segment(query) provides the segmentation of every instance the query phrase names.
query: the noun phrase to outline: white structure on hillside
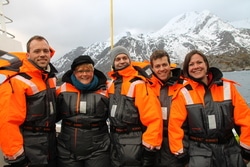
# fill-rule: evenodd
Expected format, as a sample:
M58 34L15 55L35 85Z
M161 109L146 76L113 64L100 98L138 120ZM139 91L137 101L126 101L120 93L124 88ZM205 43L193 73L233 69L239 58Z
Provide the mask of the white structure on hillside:
M6 24L11 23L14 21L8 17L4 15L3 10L3 6L9 4L9 0L0 0L0 49L8 52L21 51L23 51L21 42L18 41L14 39L16 37L13 34L9 33L6 29Z

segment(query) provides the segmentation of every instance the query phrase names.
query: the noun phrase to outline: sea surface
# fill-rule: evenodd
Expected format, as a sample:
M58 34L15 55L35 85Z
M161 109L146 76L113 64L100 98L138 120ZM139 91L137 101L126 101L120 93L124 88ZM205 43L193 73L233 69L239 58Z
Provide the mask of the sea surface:
M234 81L240 84L240 86L236 86L241 95L243 96L248 104L250 104L250 71L236 71L232 72L223 72L223 77Z

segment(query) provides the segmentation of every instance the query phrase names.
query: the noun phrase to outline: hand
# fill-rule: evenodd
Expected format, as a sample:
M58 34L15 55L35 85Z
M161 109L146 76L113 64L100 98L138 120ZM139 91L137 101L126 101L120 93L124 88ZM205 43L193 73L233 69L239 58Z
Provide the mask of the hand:
M143 166L146 167L150 167L154 166L155 162L156 154L156 149L149 147L151 148L143 147L143 156L142 154L143 162Z
M29 160L25 155L23 152L22 154L15 159L5 159L5 161L9 164L11 164L6 166L15 167L28 167L30 161Z
M186 165L188 164L189 160L189 154L186 152L182 152L184 153L181 153L177 155L176 156L180 162L181 162Z
M244 163L247 164L249 163L249 161L245 159L243 159Z
M151 145L148 147L144 147L147 149L151 150L155 150L157 148Z
M244 149L246 148L241 147L241 154L243 159L246 164L247 161L247 164L250 160L250 150Z

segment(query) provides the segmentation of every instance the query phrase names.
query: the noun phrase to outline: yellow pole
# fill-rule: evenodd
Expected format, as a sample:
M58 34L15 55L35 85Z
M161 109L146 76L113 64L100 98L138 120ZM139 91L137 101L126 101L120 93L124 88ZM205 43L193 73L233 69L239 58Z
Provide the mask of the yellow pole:
M113 47L113 0L110 0L110 31L111 45L111 50Z

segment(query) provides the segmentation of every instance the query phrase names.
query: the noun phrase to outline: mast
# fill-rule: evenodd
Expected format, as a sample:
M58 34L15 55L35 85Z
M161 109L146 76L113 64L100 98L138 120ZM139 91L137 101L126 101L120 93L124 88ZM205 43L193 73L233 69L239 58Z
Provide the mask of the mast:
M113 0L110 0L110 35L111 45L111 49L113 49Z

